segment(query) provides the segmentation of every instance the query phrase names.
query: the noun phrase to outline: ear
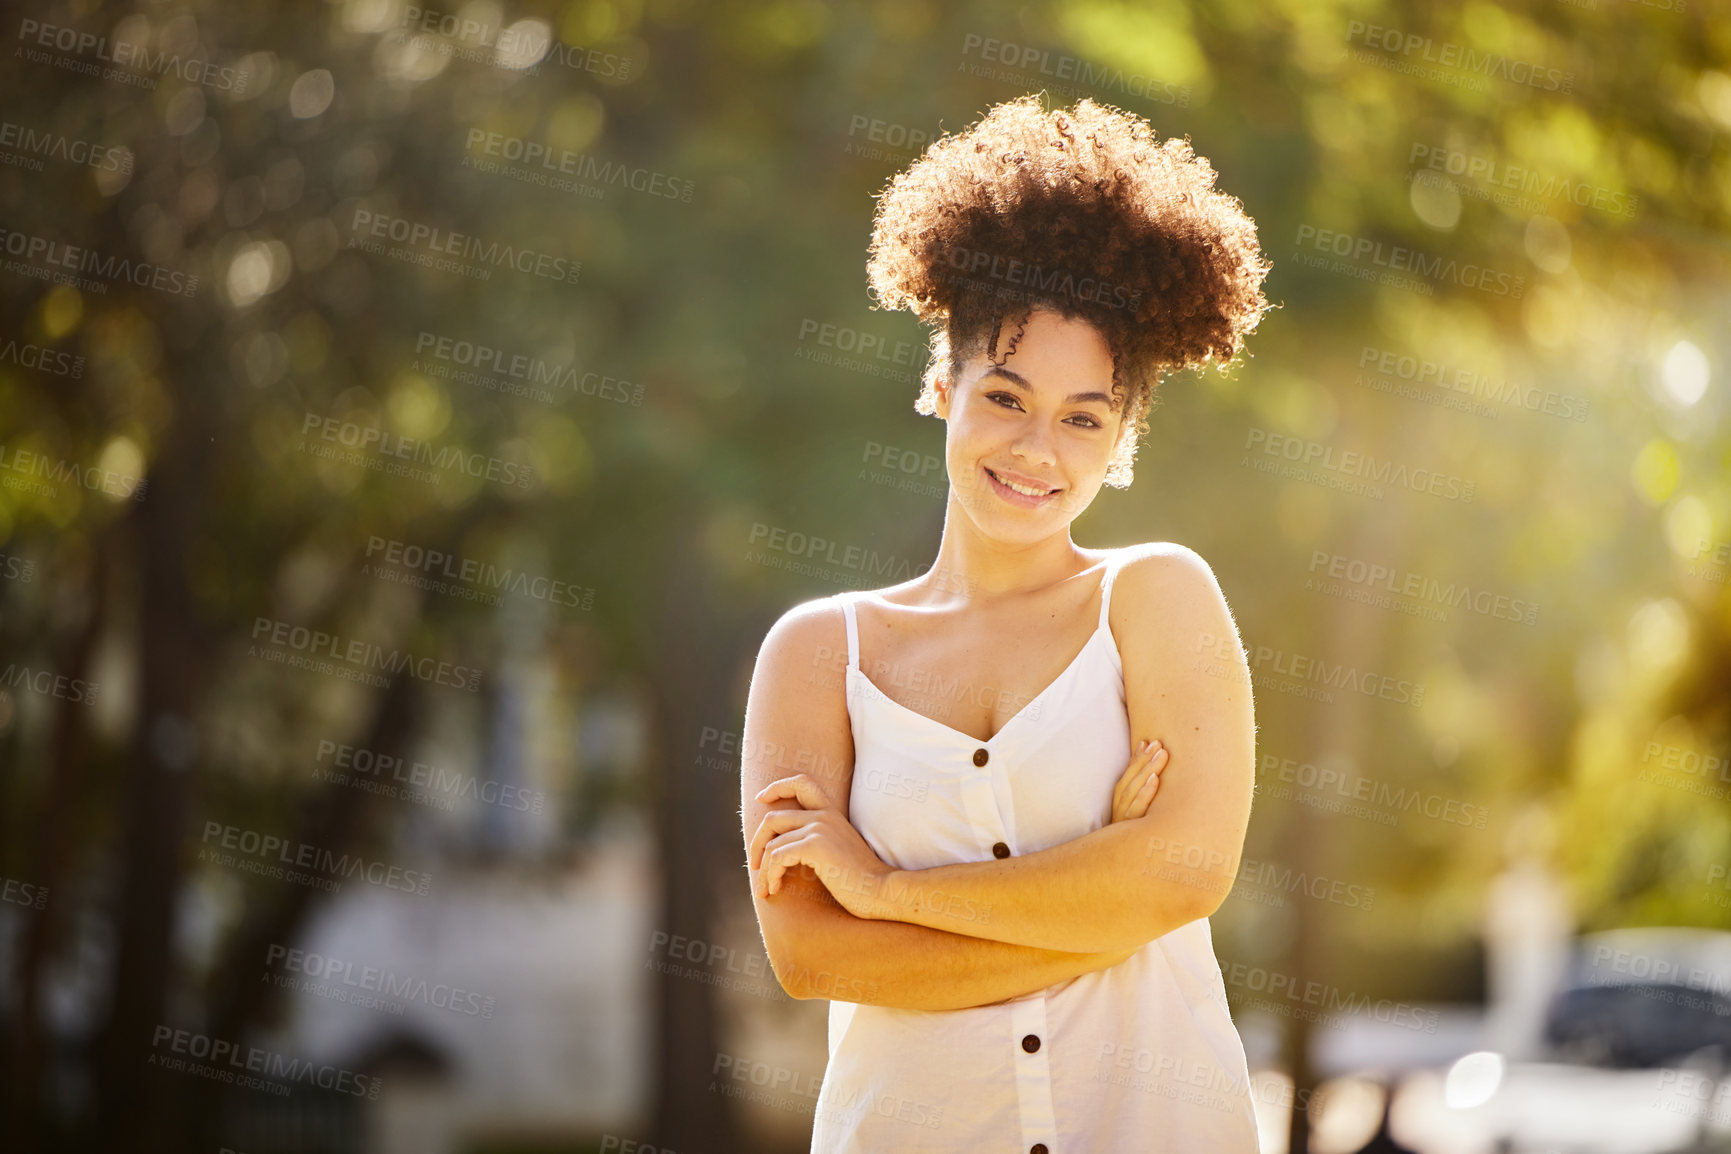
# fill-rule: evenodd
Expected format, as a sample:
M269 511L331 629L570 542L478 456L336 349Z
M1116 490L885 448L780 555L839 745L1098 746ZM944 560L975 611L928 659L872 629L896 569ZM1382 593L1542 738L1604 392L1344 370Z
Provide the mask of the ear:
M950 406L950 384L947 372L940 370L933 378L936 414L942 419L947 420Z

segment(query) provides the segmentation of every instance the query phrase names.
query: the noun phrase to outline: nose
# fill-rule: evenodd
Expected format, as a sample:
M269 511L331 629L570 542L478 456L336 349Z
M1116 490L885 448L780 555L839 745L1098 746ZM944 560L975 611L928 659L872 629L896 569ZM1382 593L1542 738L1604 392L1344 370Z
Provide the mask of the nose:
M1040 422L1030 422L1027 430L1012 443L1011 450L1014 455L1033 464L1043 467L1049 467L1056 463L1052 437Z

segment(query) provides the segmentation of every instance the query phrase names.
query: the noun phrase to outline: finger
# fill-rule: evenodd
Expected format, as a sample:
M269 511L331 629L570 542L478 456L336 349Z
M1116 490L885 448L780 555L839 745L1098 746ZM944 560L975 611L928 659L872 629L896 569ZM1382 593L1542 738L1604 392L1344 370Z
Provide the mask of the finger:
M1128 816L1134 818L1144 817L1151 807L1151 803L1157 795L1160 782L1159 773L1153 773L1128 807Z
M1154 743L1145 741L1138 747L1129 764L1115 785L1114 802L1120 802L1133 795L1134 783L1139 772L1145 766L1148 752Z
M1139 749L1126 768L1125 774L1126 778L1136 775L1148 765L1156 754L1163 748L1161 743L1156 739L1144 743Z
M1127 782L1125 794L1121 801L1119 808L1127 812L1146 802L1152 795L1151 785L1156 790L1160 774L1170 758L1164 748L1157 748L1148 762L1133 779ZM1130 816L1140 816L1140 814L1130 814Z
M801 834L797 836L783 835L772 841L764 856L764 866L762 875L766 896L772 895L778 892L783 875L796 864L809 864L815 866L813 859L815 855L810 852L811 835ZM791 839L782 841L783 836Z
M827 803L827 799L814 779L804 773L773 781L756 795L756 799L767 804L779 800L794 798L801 807L808 809L823 808Z
M1142 792L1150 794L1157 791L1163 771L1168 762L1168 756L1165 750L1160 750L1156 755L1149 766L1147 778L1142 788Z
M1116 799L1121 802L1127 802L1135 797L1159 758L1163 756L1163 748L1158 741L1146 743L1143 751L1134 758L1120 779L1116 793Z
M810 811L799 809L772 810L764 816L748 847L748 859L754 868L761 868L763 848L775 836L813 820L815 815Z
M1138 795L1139 799L1146 801L1151 799L1157 792L1160 784L1160 774L1154 773L1144 785Z

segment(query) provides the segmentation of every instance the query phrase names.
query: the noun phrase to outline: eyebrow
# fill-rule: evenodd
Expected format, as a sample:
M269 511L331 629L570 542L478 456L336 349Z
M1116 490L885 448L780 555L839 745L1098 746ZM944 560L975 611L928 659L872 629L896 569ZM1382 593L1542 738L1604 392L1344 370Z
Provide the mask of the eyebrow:
M1072 404L1097 401L1106 404L1110 410L1113 406L1113 398L1108 394L1096 391L1073 393L1064 400L1063 404ZM1026 391L1032 392L1033 388L1027 380L1013 371L1002 367L993 367L984 376L1001 376Z

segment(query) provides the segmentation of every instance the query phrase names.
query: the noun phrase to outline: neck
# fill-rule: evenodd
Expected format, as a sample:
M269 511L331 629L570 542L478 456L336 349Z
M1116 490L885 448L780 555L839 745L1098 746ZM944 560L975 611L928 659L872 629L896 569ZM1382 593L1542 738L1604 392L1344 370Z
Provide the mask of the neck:
M1043 590L1087 567L1090 562L1078 550L1071 538L1068 523L1047 537L1027 543L1009 542L985 535L960 508L952 488L937 556L927 578L934 598L989 601Z

